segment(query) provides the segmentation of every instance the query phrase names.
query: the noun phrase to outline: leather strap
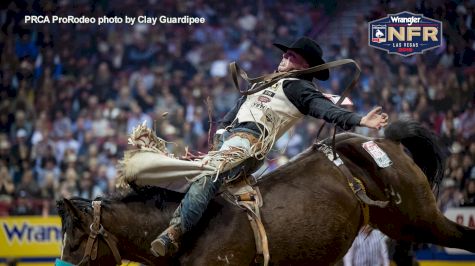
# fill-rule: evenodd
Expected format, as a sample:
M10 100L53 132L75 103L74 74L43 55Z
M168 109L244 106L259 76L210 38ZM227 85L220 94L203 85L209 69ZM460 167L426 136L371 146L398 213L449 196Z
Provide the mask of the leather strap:
M333 136L333 146L329 146L323 143L315 143L314 146L318 151L324 153L327 158L334 163L337 160L341 162L341 163L336 164L338 168L347 179L348 184L354 193L358 200L359 200L363 215L363 225L368 224L370 219L369 215L369 206L376 206L381 208L385 208L389 202L387 201L372 200L367 196L364 185L361 181L353 176L351 172L348 168L339 157L337 153L334 145L335 140L335 136ZM325 152L326 149L330 149L333 157L329 157L327 152Z
M117 247L118 239L113 235L106 230L104 228L100 222L101 208L101 201L92 201L93 213L93 221L90 226L90 231L85 250L83 258L78 265L82 265L86 264L90 260L94 260L97 258L98 246L97 235L101 235L106 242L112 252L117 265L121 265L121 257Z
M252 201L237 201L238 206L240 206L247 210L247 214L250 224L255 236L256 250L258 257L255 258L257 261L259 256L262 256L263 264L265 266L269 265L270 258L270 254L268 244L268 240L264 225L263 225L259 209L259 202L254 200Z
M359 179L358 179L354 177L353 176L348 168L343 162L342 164L338 166L340 170L346 177L349 185L359 200L363 216L363 222L362 226L366 225L369 223L370 219L369 207L366 203L361 201L362 195L360 194L366 194L364 186ZM332 149L334 153L335 154L337 153L336 152L334 148ZM333 140L335 139L334 137Z
M115 236L106 230L102 227L101 235L103 235L104 239L108 245L113 254L117 264L120 265L121 263L121 257L117 246L118 240Z
M99 234L100 234L100 230L102 226L100 223L101 203L100 201L94 201L93 200L92 205L94 211L93 216L93 222L90 227L92 233L93 232L96 237L98 233ZM98 241L93 241L91 259L94 260L97 258L98 245ZM95 236L94 239L96 238Z
M256 255L254 259L255 263L262 264L265 266L269 265L270 256L267 237L264 225L263 225L260 213L260 207L262 207L263 203L262 197L259 188L250 186L247 182L247 178L243 178L234 183L226 185L226 192L221 195L231 203L236 205L246 210L247 216L252 230L254 234L256 249Z
M93 201L92 204L93 210L94 208L93 220L92 224L90 226L90 231L89 236L87 241L83 258L79 264L77 265L82 265L86 263L91 259L94 260L97 256L97 244L96 240L100 226L100 201L98 204L97 201Z
M270 74L260 76L256 78L249 78L246 72L239 67L236 62L230 63L230 69L233 81L235 86L241 94L246 95L253 94L262 90L267 87L271 86L279 81L280 79L285 78L297 77L303 75L309 74L343 65L349 64L351 63L355 65L357 70L353 79L349 86L346 88L337 104L337 105L341 104L341 103L347 94L347 90L351 90L355 86L360 74L361 70L358 64L354 60L350 59L343 59L339 60L330 62L309 68L301 70L294 70L287 72L278 72ZM251 84L256 84L256 85L247 90L241 90L239 86L238 75L247 82Z

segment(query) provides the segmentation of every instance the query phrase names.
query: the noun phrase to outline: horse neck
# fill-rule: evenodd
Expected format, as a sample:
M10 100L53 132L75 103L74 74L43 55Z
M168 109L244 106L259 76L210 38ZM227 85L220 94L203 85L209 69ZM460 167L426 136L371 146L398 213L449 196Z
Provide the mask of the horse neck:
M173 212L179 204L175 203L167 203L159 209L153 204L143 204L143 202L133 202L129 203L113 203L110 209L105 211L103 215L103 227L117 238L120 244L120 251L123 259L138 260L143 261L143 258L148 256L150 244L161 232L167 228Z
M132 228L140 231L143 236L146 229L148 233L157 227L164 228L168 227L168 223L171 218L173 212L179 204L175 203L166 203L160 208L152 204L144 204L141 202L133 202L129 203L120 203L114 206L113 216L110 217L113 218L112 223L119 225L132 225ZM124 234L130 236L129 231ZM124 233L119 230L119 233Z

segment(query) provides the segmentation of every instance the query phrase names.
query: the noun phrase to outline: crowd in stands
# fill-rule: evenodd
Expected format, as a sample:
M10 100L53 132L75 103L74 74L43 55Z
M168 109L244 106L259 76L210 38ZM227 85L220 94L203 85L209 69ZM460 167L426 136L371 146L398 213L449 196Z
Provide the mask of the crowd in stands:
M127 147L127 135L133 127L144 121L169 143L168 149L177 156L183 155L186 147L193 151L207 152L208 148L208 130L213 131L219 119L233 106L240 95L232 86L227 64L236 60L252 77L274 71L282 54L271 45L276 41L291 41L302 35L309 35L317 40L326 33L323 27L315 31L319 22L328 21L327 6L317 6L311 1L287 1L283 2L238 0L234 5L241 7L231 10L225 1L124 1L120 3L107 1L22 1L15 1L1 11L0 114L0 215L55 214L54 199L75 196L90 198L115 190L116 164ZM356 19L355 33L337 43L321 43L326 61L347 58L355 59L363 70L357 87L352 91L353 110L362 114L379 104L390 116L390 121L413 119L423 123L441 137L448 155L446 172L439 195L439 205L442 210L452 206L475 205L475 66L474 6L468 1L442 1L431 6L429 1L404 9L443 21L444 37L441 46L424 54L405 57L390 55L368 46L368 21L401 11L384 1ZM99 17L104 16L173 16L192 15L206 18L206 23L189 26L181 24L134 24L26 24L23 19L26 14ZM313 142L321 122L314 119L304 119L293 131L279 140L269 162L270 170L283 163ZM321 90L338 95L355 74L351 66L331 70L330 81L318 83ZM356 132L371 136L381 136L383 132L357 127Z

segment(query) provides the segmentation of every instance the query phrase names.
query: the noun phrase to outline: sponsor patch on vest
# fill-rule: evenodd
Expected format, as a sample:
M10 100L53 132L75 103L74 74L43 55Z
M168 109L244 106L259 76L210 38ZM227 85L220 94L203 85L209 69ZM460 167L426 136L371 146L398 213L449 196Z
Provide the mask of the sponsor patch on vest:
M265 103L267 103L271 101L272 100L268 97L261 95L258 97L258 101Z
M267 109L265 108L267 107L263 104L259 102L255 101L252 103L252 107L257 108L261 110Z
M388 167L393 164L392 163L392 162L388 156L377 144L372 141L370 141L362 143L362 147L370 154L375 161L379 167L384 168Z
M275 93L271 91L267 90L265 90L264 89L263 94L271 97L274 97Z

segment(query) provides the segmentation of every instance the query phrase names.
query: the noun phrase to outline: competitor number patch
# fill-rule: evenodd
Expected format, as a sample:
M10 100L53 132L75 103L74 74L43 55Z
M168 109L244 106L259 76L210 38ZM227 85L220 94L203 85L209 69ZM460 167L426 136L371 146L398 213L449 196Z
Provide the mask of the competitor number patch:
M379 167L384 168L388 167L393 164L392 163L392 162L388 156L377 144L372 141L368 141L363 143L362 146L371 156L375 161Z

